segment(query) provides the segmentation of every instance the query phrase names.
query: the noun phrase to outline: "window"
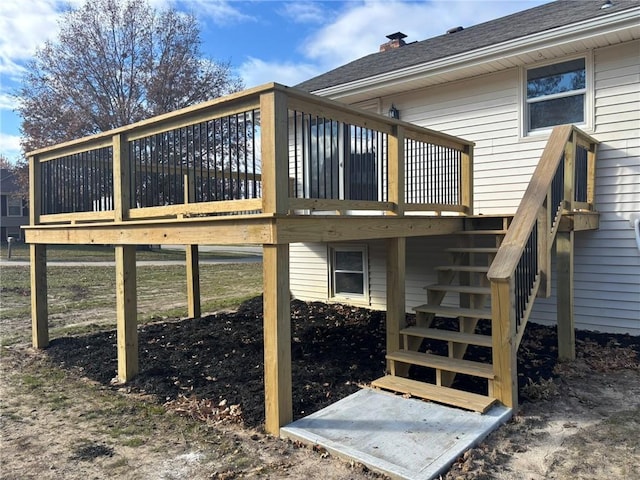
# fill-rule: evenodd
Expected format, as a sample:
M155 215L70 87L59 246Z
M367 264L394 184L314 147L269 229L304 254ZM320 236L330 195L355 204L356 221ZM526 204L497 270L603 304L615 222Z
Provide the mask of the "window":
M532 131L563 124L586 124L586 74L585 57L573 60L526 70L526 122L527 131Z
M19 197L7 196L7 216L23 216L23 212L22 199Z
M366 247L362 246L346 246L344 247L335 247L331 249L331 284L332 296L339 297L358 298L363 299L368 297L368 285L367 256Z

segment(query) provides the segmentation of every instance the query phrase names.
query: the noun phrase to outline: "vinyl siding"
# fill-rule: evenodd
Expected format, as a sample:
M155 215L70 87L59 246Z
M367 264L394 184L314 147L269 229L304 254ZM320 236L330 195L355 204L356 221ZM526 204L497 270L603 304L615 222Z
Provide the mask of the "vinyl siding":
M576 232L574 301L576 326L583 329L640 334L640 256L629 221L631 212L640 212L640 55L640 41L594 50L592 75L594 88L592 118L593 130L588 132L602 142L598 152L596 191L596 205L600 215L599 231ZM474 160L474 195L476 213L489 214L514 213L526 188L548 137L548 133L520 138L520 70L513 69L381 99L382 112L392 103L399 109L403 120L475 141ZM447 239L407 239L407 310L426 301L424 286L435 281L434 266L442 261L442 251ZM384 309L386 284L384 242L372 242L369 247L371 307ZM552 277L553 296L548 299L537 299L531 318L535 322L554 323L556 316L555 281Z

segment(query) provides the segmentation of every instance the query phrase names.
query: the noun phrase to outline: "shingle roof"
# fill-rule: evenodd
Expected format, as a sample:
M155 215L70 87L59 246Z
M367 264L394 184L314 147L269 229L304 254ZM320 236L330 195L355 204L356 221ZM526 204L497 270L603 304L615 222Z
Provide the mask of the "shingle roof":
M425 63L541 32L639 6L638 0L613 0L613 4L610 8L600 9L605 0L559 0L550 3L470 27L452 34L445 34L422 41L411 43L399 48L371 54L301 83L296 87L309 91L315 91L412 66Z

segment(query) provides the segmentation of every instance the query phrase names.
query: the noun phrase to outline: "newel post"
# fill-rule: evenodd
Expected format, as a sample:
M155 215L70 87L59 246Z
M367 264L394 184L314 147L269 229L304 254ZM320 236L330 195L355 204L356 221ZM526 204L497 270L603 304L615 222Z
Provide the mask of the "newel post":
M31 299L32 333L32 344L34 348L46 348L49 343L48 320L47 287L47 246L43 244L35 244L30 244L30 277ZM41 184L41 164L38 156L30 156L29 161L29 204L30 226L39 225L42 206L41 201L42 195Z
M265 400L265 429L270 434L279 435L280 428L293 420L291 358L291 334L289 272L289 244L263 244L263 274L264 376ZM288 116L287 97L284 92L274 89L260 96L261 132L263 212L276 215L286 213L288 209L289 188L288 171ZM274 237L277 237L277 226L274 226Z
M495 377L493 384L493 392L489 392L501 403L510 408L517 409L518 405L517 364L515 342L516 332L514 303L515 291L513 278L505 279L491 280L492 341L493 366Z
M390 353L400 350L400 330L405 327L406 294L405 285L406 255L406 238L389 238L386 242L386 287L387 292L386 299L387 312L386 317L386 351ZM388 173L388 200L395 206L395 210L387 213L391 215L403 215L405 207L405 131L403 125L395 125L393 134L388 137L389 158ZM390 367L388 360L387 371Z

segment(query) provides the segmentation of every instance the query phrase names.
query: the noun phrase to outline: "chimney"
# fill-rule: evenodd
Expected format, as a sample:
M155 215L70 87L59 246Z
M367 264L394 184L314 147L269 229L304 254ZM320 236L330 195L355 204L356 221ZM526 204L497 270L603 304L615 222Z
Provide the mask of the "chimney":
M403 39L408 36L401 32L397 32L386 36L390 40L385 43L380 45L379 51L382 52L401 47L407 44Z

